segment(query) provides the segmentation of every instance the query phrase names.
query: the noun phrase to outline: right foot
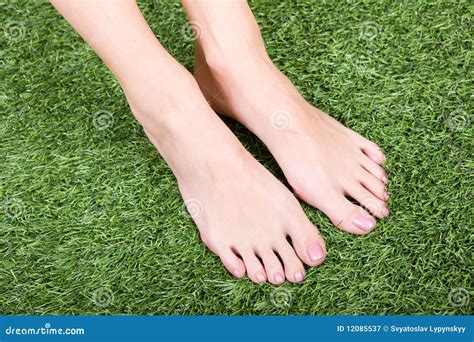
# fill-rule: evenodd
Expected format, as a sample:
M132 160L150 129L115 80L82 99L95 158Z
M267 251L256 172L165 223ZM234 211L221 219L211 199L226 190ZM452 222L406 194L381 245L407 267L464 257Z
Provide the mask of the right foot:
M345 231L360 235L368 233L374 229L377 219L389 216L387 205L388 195L385 186L389 180L382 166L385 157L377 145L341 124L323 112L312 106L300 95L296 87L275 66L268 55L256 21L246 1L183 1L188 14L201 31L196 40L196 54L194 75L200 86L204 95L210 102L213 109L238 121L255 134L268 148L280 166L296 195L304 201L324 212L334 225Z
M305 271L303 263L314 267L325 260L326 250L324 242L317 229L307 218L297 200L287 188L249 154L210 108L191 75L184 74L177 84L164 88L140 84L131 91L125 90L132 110L144 127L146 134L168 163L176 177L185 203L200 232L201 238L211 251L219 256L227 270L237 278L243 277L245 272L254 283L268 282L280 285L286 279L291 282L299 282L304 279ZM168 79L176 79L184 72L180 71Z

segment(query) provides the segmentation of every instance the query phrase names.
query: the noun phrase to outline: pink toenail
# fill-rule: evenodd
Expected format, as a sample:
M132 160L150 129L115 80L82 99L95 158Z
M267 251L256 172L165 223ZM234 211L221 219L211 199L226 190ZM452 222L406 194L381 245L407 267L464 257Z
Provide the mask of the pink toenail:
M313 262L323 258L325 253L320 243L318 242L310 242L307 246L307 252L311 261L313 261Z
M303 273L299 272L296 272L294 275L295 280L298 281L302 281L304 277Z
M376 222L375 221L372 217L368 217L363 215L360 215L353 220L353 224L359 228L360 228L367 231L368 230L372 229L375 225Z
M385 217L389 215L389 210L386 208L384 208L383 211L383 216Z
M388 183L388 179L387 176L383 175L381 179L384 184L387 184Z
M241 276L241 272L237 269L234 269L233 272L234 276L239 277Z
M389 198L389 196L387 192L384 192L383 196L385 201L387 201Z
M265 280L265 278L263 274L262 273L258 273L257 275L257 279L259 283L263 283Z
M277 273L274 278L276 279L274 280L278 283L282 283L284 279L283 278L279 273Z

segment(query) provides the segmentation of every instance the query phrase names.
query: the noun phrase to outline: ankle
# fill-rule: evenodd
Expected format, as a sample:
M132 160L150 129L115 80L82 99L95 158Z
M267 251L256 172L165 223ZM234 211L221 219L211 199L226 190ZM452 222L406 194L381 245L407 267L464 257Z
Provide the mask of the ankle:
M256 43L248 42L238 45L238 48L235 46L222 45L214 39L206 42L206 38L203 38L196 41L195 65L194 68L195 72L204 67L210 72L216 75L226 75L237 70L250 67L252 65L271 62L264 45Z
M245 156L245 150L234 136L227 131L226 127L213 111L202 95L194 78L187 71L182 74L178 73L166 82L155 82L153 75L149 75L149 81L124 87L126 96L133 113L144 129L147 136L170 166L179 181L194 177L205 179L215 177L215 175L209 175L210 170L217 170L219 165L224 169L236 164Z

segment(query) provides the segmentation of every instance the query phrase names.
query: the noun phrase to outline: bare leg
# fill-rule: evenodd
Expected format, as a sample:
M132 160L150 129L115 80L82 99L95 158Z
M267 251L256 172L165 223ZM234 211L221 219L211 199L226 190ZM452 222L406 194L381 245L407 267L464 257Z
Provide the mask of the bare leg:
M246 273L253 282L269 281L274 284L280 284L286 279L295 283L304 279L303 262L312 266L320 264L324 260L326 253L324 243L317 230L306 217L295 197L247 152L208 105L193 77L166 52L149 28L133 0L53 0L53 4L94 49L116 76L124 91L134 115L144 128L150 140L169 164L176 177L182 195L206 245L219 256L227 269L239 279ZM287 242L287 236L291 237L292 245ZM282 258L282 265L276 254Z
M292 84L273 64L268 56L256 22L246 1L242 0L219 1L215 0L181 0L189 16L199 27L201 33L196 42L195 76L203 92L215 110L239 121L256 134L268 147L282 168L290 184L301 199L323 211L335 225L346 231L358 234L366 234L374 228L376 221L373 216L383 218L389 214L386 204L388 197L385 187L387 176L381 165L386 158L377 145L342 125L305 101ZM352 204L346 196L358 201L362 206ZM366 207L370 214L361 207Z

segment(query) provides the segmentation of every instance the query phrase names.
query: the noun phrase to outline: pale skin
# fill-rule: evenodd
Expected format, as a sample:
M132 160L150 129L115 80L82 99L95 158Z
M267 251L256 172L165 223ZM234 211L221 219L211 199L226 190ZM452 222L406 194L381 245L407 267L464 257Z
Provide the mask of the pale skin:
M381 165L386 157L375 144L347 128L309 104L301 97L292 84L270 61L253 14L244 0L182 0L189 18L202 30L196 41L196 56L194 77L163 48L147 24L133 0L53 0L52 4L93 48L114 74L121 85L134 115L143 127L148 138L167 162L176 177L181 194L199 230L203 241L221 260L226 269L238 279L246 275L255 283L269 282L278 285L285 281L302 282L305 276L305 266L317 266L323 262L327 253L323 238L304 213L295 195L249 154L217 115L216 111L240 121L264 142L277 160L297 196L325 213L337 227L355 234L366 234L374 228L376 219L388 216L386 189L387 176ZM371 214L344 197L349 196L370 210Z

